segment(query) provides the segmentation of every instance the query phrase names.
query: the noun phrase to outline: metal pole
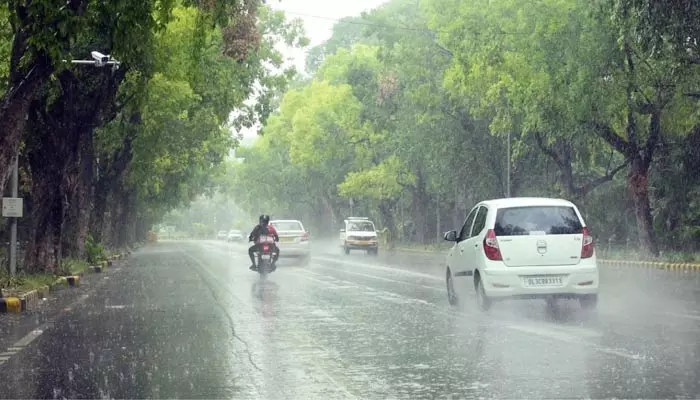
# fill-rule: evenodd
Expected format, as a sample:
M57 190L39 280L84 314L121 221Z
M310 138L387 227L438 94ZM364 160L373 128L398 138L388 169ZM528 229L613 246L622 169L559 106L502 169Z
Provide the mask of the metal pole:
M11 225L10 248L10 275L13 276L16 274L17 258L17 218L12 218ZM11 195L14 199L18 197L18 154L15 158L11 178Z
M506 179L507 183L506 193L506 197L511 197L511 133L509 130L507 138L507 175Z

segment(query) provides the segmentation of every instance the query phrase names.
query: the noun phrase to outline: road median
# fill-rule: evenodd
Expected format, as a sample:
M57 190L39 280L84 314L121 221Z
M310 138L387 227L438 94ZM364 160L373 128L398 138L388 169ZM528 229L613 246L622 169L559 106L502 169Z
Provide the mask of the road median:
M598 262L601 264L615 266L624 266L642 268L662 269L672 271L691 271L700 272L700 263L687 263L663 261L633 260L625 260L598 258ZM392 251L402 253L413 253L431 255L437 255L446 254L447 249L443 250L431 249L426 249L403 247L397 247L387 251Z

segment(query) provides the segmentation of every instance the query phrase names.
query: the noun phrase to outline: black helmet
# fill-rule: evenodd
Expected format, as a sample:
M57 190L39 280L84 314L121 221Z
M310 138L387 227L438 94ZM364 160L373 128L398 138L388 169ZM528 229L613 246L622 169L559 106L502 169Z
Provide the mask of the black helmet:
M260 215L259 219L259 223L262 225L266 225L269 223L270 219L269 215L268 215L262 214L264 215Z

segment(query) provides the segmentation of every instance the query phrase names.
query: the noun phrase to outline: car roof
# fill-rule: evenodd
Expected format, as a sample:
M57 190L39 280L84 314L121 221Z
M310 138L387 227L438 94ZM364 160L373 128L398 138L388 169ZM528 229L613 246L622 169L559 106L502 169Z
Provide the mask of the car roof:
M564 206L575 207L575 205L570 201L558 198L523 197L515 197L511 198L504 198L488 200L480 202L479 204L490 206L494 206L497 208L502 208L524 206Z
M296 222L301 223L301 221L299 220L271 220L270 223L281 222Z

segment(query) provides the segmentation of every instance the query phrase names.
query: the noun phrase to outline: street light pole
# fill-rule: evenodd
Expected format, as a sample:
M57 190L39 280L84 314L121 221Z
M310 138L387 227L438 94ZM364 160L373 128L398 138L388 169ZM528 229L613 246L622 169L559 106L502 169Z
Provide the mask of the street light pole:
M17 218L11 218L10 248L9 255L10 271L10 275L13 276L16 274L17 260ZM18 197L18 165L19 151L15 157L11 178L11 195L14 199Z

